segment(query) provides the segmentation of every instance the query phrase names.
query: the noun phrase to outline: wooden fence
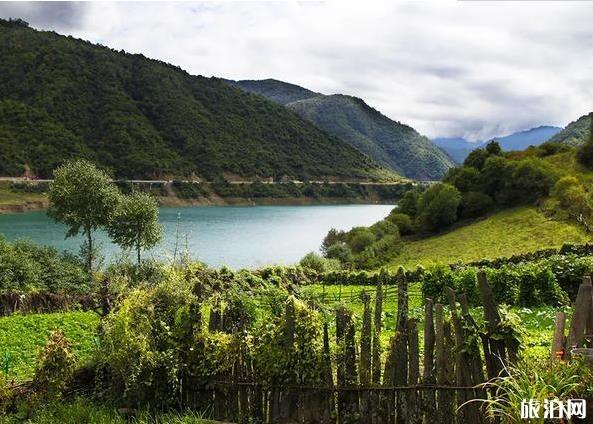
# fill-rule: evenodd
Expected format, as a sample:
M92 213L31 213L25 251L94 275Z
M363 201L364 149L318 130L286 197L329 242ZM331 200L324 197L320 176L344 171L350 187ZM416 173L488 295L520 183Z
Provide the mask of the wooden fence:
M397 314L396 329L386 349L381 347L382 317L384 286L377 284L374 308L369 293L363 293L361 299L364 306L360 334L357 338L353 315L341 306L335 312L335 351L330 350L330 334L328 322L323 325L323 381L318 384L259 384L253 376L253 363L239 358L233 367L233 372L224 376L213 376L211 381L186 381L182 390L181 406L208 411L213 419L245 423L316 423L325 424L370 423L374 424L429 423L482 423L486 420L480 403L471 400L488 398L487 390L481 384L503 372L503 362L516 359L518 347L514 342L505 342L498 337L501 321L491 288L484 273L480 271L478 279L487 333L478 333L476 324L470 315L467 299L463 294L458 297L452 289L446 289L450 318L446 318L444 305L425 299L424 326L420 334L417 320L408 316L408 286L403 272L397 278ZM283 341L287 347L294 343L295 312L293 299L288 301L284 316L286 330ZM214 310L210 317L210 329L215 332L225 327L221 312ZM422 339L423 353L419 348Z

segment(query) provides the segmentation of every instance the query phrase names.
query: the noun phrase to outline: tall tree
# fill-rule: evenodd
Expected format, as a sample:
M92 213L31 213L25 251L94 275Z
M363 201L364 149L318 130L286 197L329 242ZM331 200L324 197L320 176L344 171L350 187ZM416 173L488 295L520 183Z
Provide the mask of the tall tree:
M95 251L93 234L97 229L106 227L114 207L119 201L121 194L107 173L97 168L90 162L83 160L74 160L61 166L54 171L54 181L50 184L49 193L50 207L47 214L57 221L65 224L69 227L66 237L70 237L82 233L86 238L86 267L90 273L93 268L93 258Z
M158 217L158 208L155 199L146 193L135 192L127 196L123 196L114 212L113 216L108 227L108 234L115 243L125 249L135 249L137 256L137 263L140 264L141 257L140 257L142 249L148 249L156 245L162 239L162 231Z

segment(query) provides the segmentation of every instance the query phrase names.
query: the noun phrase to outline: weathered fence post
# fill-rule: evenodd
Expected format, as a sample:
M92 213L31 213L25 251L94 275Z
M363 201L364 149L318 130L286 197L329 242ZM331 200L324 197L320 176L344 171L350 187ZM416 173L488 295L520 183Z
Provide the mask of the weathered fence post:
M585 276L582 283L579 288L576 300L569 333L569 341L567 344L566 358L570 358L571 354L571 349L577 347L582 347L588 322L589 322L589 316L592 312L592 304L593 288L590 276Z
M471 386L472 384L470 359L466 352L466 341L463 326L457 309L455 293L451 287L446 287L445 290L449 301L451 312L451 318L453 325L455 336L456 366L456 384L459 386ZM479 414L476 414L474 405L470 405L459 409L459 418L461 422L476 423L480 422ZM459 390L457 394L457 403L458 407L466 403L469 399L465 390Z
M363 316L360 340L360 363L359 367L360 381L360 385L367 386L371 385L372 373L372 312L370 306L370 295L366 292L362 292L361 297L363 304ZM370 415L370 397L368 391L363 391L360 393L361 423L368 419Z
M563 359L565 352L565 336L564 336L566 320L566 314L563 312L557 312L555 319L555 326L551 350L551 360Z
M382 372L381 361L381 345L382 315L383 289L383 281L387 281L389 277L386 271L382 269L379 275L376 290L373 329L372 352L372 383L375 385L380 385ZM371 422L374 424L381 424L384 422L383 417L383 407L382 396L378 391L373 391L371 395Z
M435 331L433 313L433 303L432 299L426 299L425 302L424 338L423 374L422 381L425 384L431 384L435 383L434 350L435 346ZM424 419L427 423L432 422L436 419L436 403L435 392L431 390L426 390L422 392L422 408Z
M420 376L419 363L419 341L417 323L417 319L411 319L407 322L408 342L408 364L409 368L408 373L408 385L413 386L418 385ZM405 396L407 404L406 413L407 411L407 418L406 423L411 424L420 424L422 421L422 415L420 411L420 402L421 398L416 389L412 389L406 392L407 396Z
M394 378L393 379L395 386L403 386L407 385L408 377L408 334L407 330L408 316L408 292L407 281L404 269L400 267L397 274L398 288L398 309L395 340L394 346L395 350ZM396 409L396 424L406 424L408 417L406 403L401 401L404 397L398 395Z
M439 386L445 386L452 382L448 368L448 364L452 363L450 353L447 347L448 339L447 334L448 332L450 337L450 329L446 329L444 318L443 304L437 303L435 306L435 334L436 356L436 381ZM436 393L437 401L437 418L436 422L440 424L447 424L453 422L453 397L449 391L445 390L441 390Z
M492 289L487 280L486 274L484 270L479 270L477 276L481 301L484 308L484 317L486 325L487 333L482 339L488 378L491 379L499 376L503 368L503 364L506 360L505 341L490 337L497 333L501 321L497 306Z

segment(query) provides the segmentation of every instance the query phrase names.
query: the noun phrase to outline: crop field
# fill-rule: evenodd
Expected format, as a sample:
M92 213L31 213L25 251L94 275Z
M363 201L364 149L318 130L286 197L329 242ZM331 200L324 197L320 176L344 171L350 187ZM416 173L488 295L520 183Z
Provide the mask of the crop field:
M36 359L45 344L50 333L56 329L62 330L68 339L72 342L73 348L78 360L82 363L90 358L97 342L96 333L99 322L99 316L93 312L62 312L60 313L21 315L19 314L0 318L0 359L2 366L1 372L11 379L20 380L30 379L34 373Z

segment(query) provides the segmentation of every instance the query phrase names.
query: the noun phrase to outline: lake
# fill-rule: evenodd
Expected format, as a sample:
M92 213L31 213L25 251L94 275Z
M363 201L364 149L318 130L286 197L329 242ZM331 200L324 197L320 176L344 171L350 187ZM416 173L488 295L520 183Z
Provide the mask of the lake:
M144 256L159 258L173 258L176 243L179 252L188 251L192 257L215 267L225 265L235 268L252 268L273 264L293 264L310 251L317 251L330 228L345 230L362 225L367 226L387 216L394 206L390 205L317 205L313 206L219 206L172 208L160 208L160 218L164 232L164 241ZM42 211L25 213L0 215L0 232L9 240L25 238L63 250L78 252L82 237L64 239L65 227L55 223ZM118 247L110 243L105 234L99 233L96 238L101 242L105 259L111 259L123 253Z

